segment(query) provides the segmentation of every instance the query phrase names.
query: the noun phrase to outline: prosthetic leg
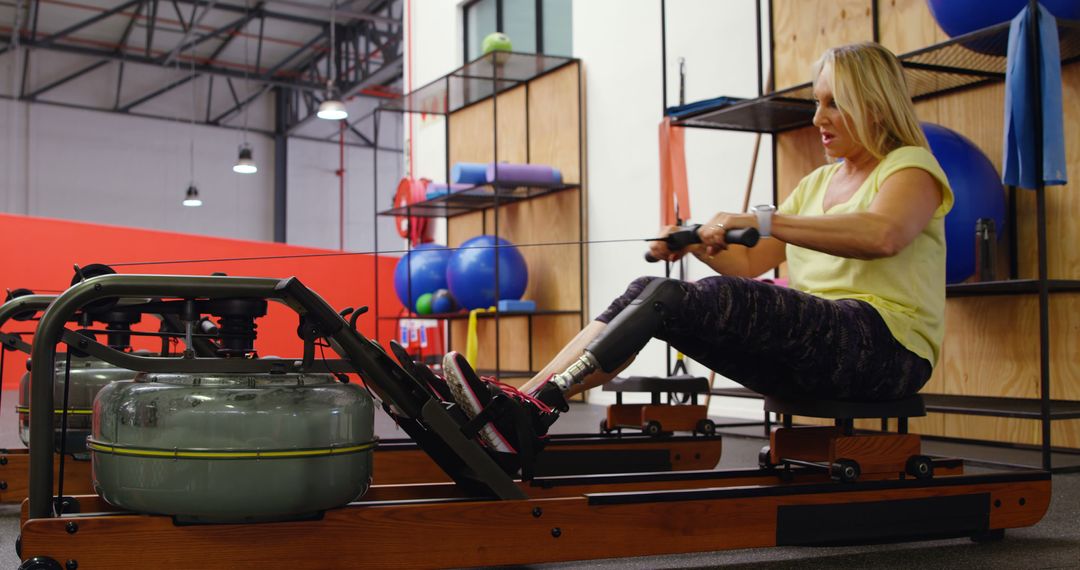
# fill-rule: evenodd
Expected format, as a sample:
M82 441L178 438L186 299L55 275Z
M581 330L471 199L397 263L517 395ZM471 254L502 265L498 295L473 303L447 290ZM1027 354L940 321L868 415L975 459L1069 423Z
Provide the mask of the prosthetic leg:
M588 345L583 355L563 372L552 377L549 382L565 392L574 386L583 382L585 377L597 370L612 372L643 348L659 329L665 318L682 303L683 291L677 280L658 278L650 283L628 306L613 319L602 333Z
M563 392L584 381L585 377L598 369L608 372L614 371L642 348L659 328L663 321L682 301L683 293L678 280L658 278L650 283L635 300L631 302L585 350L584 354L563 372L554 376L549 382ZM698 232L701 225L697 224L672 233L660 239L666 241L673 251L701 242L701 237ZM760 236L756 228L746 228L730 229L725 232L726 243L752 247L757 244ZM652 262L659 261L646 253L646 260Z

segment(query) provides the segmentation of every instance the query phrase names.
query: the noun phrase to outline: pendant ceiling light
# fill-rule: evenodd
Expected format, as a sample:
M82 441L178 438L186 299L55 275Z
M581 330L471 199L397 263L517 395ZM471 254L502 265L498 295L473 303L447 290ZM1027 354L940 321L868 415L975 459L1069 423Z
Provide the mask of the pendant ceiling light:
M239 152L237 161L233 168L233 172L241 174L253 174L257 172L257 167L253 159L253 153L249 143L244 142L239 148Z
M237 161L232 168L233 172L240 174L252 174L257 173L258 169L253 159L253 151L247 139L248 129L248 109L250 105L245 105L243 113L243 122L242 133L243 141L239 148ZM244 33L244 88L245 92L249 92L248 79L248 70L249 66L248 53L248 38L249 34ZM245 0L245 17L249 16L250 8L248 0Z
M202 201L195 183L195 119L197 112L197 101L195 65L195 58L194 47L190 53L191 65L192 100L193 102L192 113L189 128L189 169L190 181L181 205L188 207L199 207L203 205ZM176 62L177 71L181 70L178 56Z
M335 14L336 0L331 4L330 19L330 48L328 62L328 77L326 95L326 99L322 101L316 114L318 118L328 120L344 120L349 116L344 104L337 96L335 86L335 74L336 68L335 51L336 47L335 36L336 21Z
M193 184L188 187L184 200L182 202L183 206L192 207L198 207L202 205L202 201L199 197L198 191L195 185Z
M321 103L317 112L317 117L321 119L330 120L342 120L347 118L348 114L344 104L334 96L332 89L328 85L327 94L327 99Z

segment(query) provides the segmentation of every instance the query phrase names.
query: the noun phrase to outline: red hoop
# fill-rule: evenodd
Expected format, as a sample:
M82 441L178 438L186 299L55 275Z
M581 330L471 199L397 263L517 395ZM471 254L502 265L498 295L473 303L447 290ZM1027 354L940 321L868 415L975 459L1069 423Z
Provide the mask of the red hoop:
M398 234L403 238L409 239L413 245L432 241L429 221L426 217L396 215L394 220ZM429 181L425 179L415 179L406 176L399 183L393 201L393 208L400 208L423 201L426 197L426 191Z

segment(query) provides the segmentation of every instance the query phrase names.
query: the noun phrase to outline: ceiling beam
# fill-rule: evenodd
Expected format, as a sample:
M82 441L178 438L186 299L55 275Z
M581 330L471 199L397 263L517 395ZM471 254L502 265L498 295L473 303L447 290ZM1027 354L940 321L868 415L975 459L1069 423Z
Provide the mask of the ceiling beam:
M167 66L171 63L178 53L212 37L216 36L219 32L229 28L231 25L224 28L219 28L204 38L193 42L190 46L185 45L195 28L200 25L205 16L211 12L216 4L216 0L210 0L209 3L197 18L195 17L198 6L193 7L193 11L191 16L192 20L186 27L185 32L176 46L160 59L161 64ZM246 15L237 22L241 25L250 20L250 13Z
M103 59L44 86L36 89L26 95L26 99L34 100L39 96L51 90L61 86L69 82L95 70L110 62L108 59Z
M371 21L386 24L400 26L402 21L391 18L381 16L365 11L359 11L337 8L334 11L335 18L340 17L348 19ZM266 0L269 3L305 9L327 15L327 21L329 18L330 8L326 6L297 0Z
M96 15L43 38L39 40L32 39L29 45L32 47L46 47L60 39L92 25L98 22L118 14L141 3L142 0L130 0L118 6L100 13Z
M327 22L326 20L273 11L265 11L265 15L269 18L318 27L326 26ZM244 13L248 11L245 6L226 3L215 4L215 9L228 12L239 13ZM192 5L196 7L204 7L210 4L212 0L178 0L179 2Z
M80 47L54 43L44 46L30 45L26 47L102 58L161 67L154 58L149 58L142 55L116 53L115 51L96 48ZM271 71L260 75L247 74L251 80L300 90L321 91L325 89L325 85L273 77L274 73L280 72L280 66L275 66ZM196 64L195 68L197 73L210 74L224 77L245 78L243 71L205 64ZM0 40L10 41L10 35L0 35Z

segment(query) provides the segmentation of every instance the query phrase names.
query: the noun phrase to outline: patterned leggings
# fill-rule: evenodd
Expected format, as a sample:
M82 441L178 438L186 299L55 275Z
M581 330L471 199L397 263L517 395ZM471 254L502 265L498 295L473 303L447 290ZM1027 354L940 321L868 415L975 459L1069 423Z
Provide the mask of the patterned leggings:
M871 304L851 299L832 301L792 289L741 277L713 276L692 283L678 282L684 293L682 305L671 309L656 338L668 342L687 356L757 392L770 395L855 400L891 400L914 394L930 379L932 364L899 344ZM641 277L633 281L625 293L614 301L596 320L607 324L658 277Z

